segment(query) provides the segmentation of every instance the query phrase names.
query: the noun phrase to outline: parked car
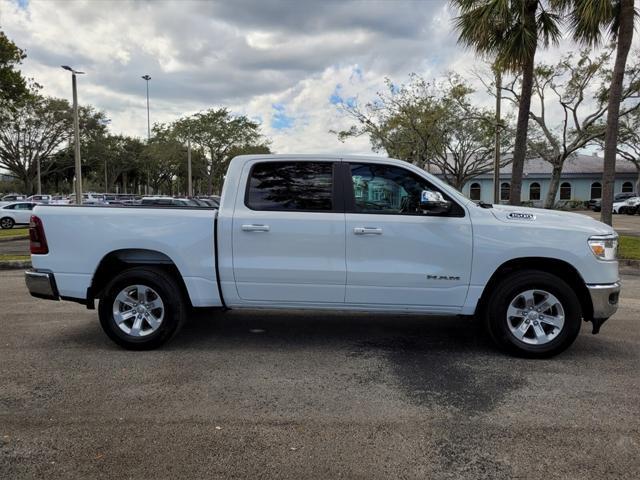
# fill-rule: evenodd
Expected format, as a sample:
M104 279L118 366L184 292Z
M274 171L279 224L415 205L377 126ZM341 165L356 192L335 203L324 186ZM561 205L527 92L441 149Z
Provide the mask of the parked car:
M66 205L71 204L71 201L68 196L56 195L54 195L49 202L49 204L56 205Z
M9 205L7 204L13 203L18 201L22 201L26 200L26 195L24 195L12 193L13 194L8 194L3 196L0 200L0 206Z
M215 208L219 208L219 202L212 198L206 197L198 197L197 200L204 203L207 207Z
M185 207L195 207L199 206L197 203L190 199L184 198L162 197L143 197L141 201L141 205L146 206L162 206Z
M48 195L36 194L37 195L32 195L28 197L27 196L27 200L32 202L39 203L43 203L47 204L48 202L49 204L52 199L52 195Z
M543 358L561 352L574 342L584 320L592 322L594 334L617 309L620 286L616 255L618 238L611 227L586 216L566 212L507 206L477 205L436 177L409 163L376 157L253 155L236 157L229 164L219 210L196 208L79 208L36 206L30 229L32 269L26 273L26 284L33 297L76 301L93 310L97 298L101 326L114 343L137 350L159 347L173 336L185 320L189 308L252 309L310 309L476 316L499 346L518 355Z
M28 225L30 221L31 213L33 209L37 204L34 202L16 202L0 207L0 227L3 229L10 229L17 225Z
M640 197L636 196L630 198L625 201L625 205L619 209L619 213L624 213L628 215L634 215L639 213L640 207Z
M637 193L629 192L619 193L614 195L614 203L623 201L633 197L639 196ZM595 212L601 211L601 199L593 199L589 201L588 206L590 208Z

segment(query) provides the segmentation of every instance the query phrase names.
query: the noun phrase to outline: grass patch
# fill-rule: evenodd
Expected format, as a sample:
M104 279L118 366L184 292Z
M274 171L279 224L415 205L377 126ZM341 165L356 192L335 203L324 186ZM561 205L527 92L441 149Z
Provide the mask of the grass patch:
M619 250L618 254L619 258L624 259L629 259L640 260L640 237L620 236L619 241Z
M0 254L0 261L26 261L30 260L30 255L18 255L4 254Z
M29 232L28 227L23 227L19 228L5 229L0 229L0 238L12 237L17 236L23 236L28 235Z

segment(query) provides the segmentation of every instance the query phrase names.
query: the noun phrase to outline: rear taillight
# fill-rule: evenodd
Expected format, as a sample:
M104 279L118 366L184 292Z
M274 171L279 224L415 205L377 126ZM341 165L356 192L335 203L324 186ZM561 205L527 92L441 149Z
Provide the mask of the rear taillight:
M49 251L43 226L42 222L40 218L34 215L32 215L30 219L29 233L30 239L30 254L48 254Z

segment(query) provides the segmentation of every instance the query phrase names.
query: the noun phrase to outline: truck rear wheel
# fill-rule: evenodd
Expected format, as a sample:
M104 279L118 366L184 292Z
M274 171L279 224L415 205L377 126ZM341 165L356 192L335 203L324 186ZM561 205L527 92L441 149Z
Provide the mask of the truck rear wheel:
M178 331L185 317L185 302L175 279L161 270L151 267L139 267L127 270L116 276L107 286L99 304L99 316L101 325L106 334L116 343L125 348L135 350L147 350L157 348L173 337Z
M566 282L557 276L541 271L527 270L513 273L502 279L490 294L485 311L485 322L490 335L499 347L515 355L533 358L545 358L561 353L573 343L580 330L582 318L581 306L576 294Z

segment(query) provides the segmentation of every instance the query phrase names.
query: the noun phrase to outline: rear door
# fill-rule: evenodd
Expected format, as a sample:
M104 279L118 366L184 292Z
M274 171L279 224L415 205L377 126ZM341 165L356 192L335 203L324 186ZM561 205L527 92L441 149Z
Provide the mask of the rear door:
M35 205L34 203L19 203L15 205L14 212L14 218L16 223L25 224L29 224L31 215L33 209Z
M354 304L384 304L405 307L420 306L439 307L434 310L453 311L464 304L470 279L472 255L472 238L471 223L465 209L416 172L394 165L370 163L345 163L346 187L346 250L347 272L346 302ZM439 192L451 204L448 211L426 211L422 198L428 197L430 192Z
M346 275L345 256L345 220L342 197L343 189L339 188L336 179L338 162L332 161L259 160L245 164L240 184L247 187L239 190L234 208L232 241L234 276L239 297L245 301L313 303L344 303Z

